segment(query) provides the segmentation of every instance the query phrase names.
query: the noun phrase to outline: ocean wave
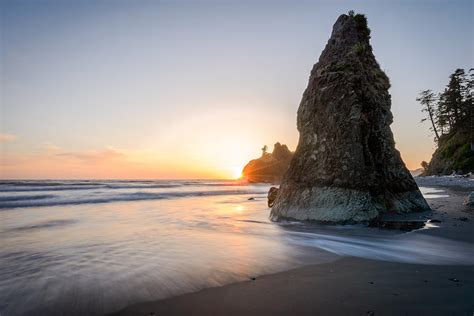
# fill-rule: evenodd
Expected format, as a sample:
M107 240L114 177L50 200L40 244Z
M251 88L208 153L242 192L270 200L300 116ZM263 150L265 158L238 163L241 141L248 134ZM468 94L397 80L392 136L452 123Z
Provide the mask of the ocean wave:
M0 196L0 203L3 202L11 202L18 201L31 200L35 200L48 199L56 197L55 195L45 194L41 195L24 195L4 196Z
M8 180L7 181L3 180L5 181L0 181L0 186L45 186L50 187L68 185L74 185L78 186L85 185L100 185L104 183L100 182L94 181L95 182L87 181L57 181L41 180L37 181L27 180L22 181Z
M29 192L52 191L86 190L101 189L151 189L172 188L186 186L201 186L214 187L245 186L248 184L236 181L187 181L183 180L167 181L163 180L147 181L135 181L115 180L113 181L97 181L93 182L83 181L58 181L54 182L46 181L0 181L0 192Z
M75 223L79 221L75 220L69 219L66 219L62 220L54 220L43 222L38 223L36 224L17 227L12 228L5 231L4 232L24 231L31 230L35 230L49 228L57 227L66 225L70 225Z
M0 209L4 209L26 207L56 206L63 205L91 204L117 202L132 201L149 200L170 199L174 198L195 197L206 196L229 195L265 194L265 191L245 190L220 190L218 191L195 191L173 192L159 192L161 193L143 192L127 193L111 196L89 198L91 197L77 197L73 198L63 197L40 200L14 200L0 201Z
M78 186L74 185L62 186L49 186L27 187L12 187L0 188L0 192L29 192L52 191L58 191L81 190L106 189L150 189L167 188L180 187L180 184L165 184L143 185L116 185L100 184L88 186L84 185Z
M104 187L108 189L144 189L163 188L171 188L183 186L180 184L151 184L149 185L105 185Z
M62 185L64 186L48 186L26 187L0 187L0 192L6 193L11 192L30 192L53 191L59 191L80 190L84 190L99 189L104 187L103 185L99 185L85 186L86 185L77 186L73 185L67 186Z

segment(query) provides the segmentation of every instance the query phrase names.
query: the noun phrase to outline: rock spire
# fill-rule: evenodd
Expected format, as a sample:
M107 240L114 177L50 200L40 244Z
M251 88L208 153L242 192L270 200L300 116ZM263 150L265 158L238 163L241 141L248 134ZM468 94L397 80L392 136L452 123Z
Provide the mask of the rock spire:
M298 145L289 167L283 178L271 215L272 220L286 219L313 220L328 222L358 222L371 220L383 213L392 212L401 213L428 210L430 206L426 202L396 149L390 126L393 119L390 109L391 105L391 98L388 90L390 86L389 79L381 69L373 54L370 42L370 30L364 15L351 13L339 17L334 25L331 37L317 62L311 72L308 85L304 93L298 110L297 127L300 134Z

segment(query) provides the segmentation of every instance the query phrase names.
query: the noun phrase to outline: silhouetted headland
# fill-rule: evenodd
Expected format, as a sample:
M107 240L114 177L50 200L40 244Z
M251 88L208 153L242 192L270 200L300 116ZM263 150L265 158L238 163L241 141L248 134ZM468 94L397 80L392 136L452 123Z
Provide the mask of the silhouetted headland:
M274 148L272 153L266 153L266 146L265 146L261 157L250 161L243 169L242 174L247 181L251 183L280 183L282 177L288 168L291 159L293 154L284 143L282 146L279 142L274 144Z

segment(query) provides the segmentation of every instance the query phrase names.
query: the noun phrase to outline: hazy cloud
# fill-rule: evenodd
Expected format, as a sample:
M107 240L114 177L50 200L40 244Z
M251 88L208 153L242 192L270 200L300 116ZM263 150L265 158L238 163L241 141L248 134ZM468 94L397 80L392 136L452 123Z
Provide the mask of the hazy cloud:
M48 151L49 152L55 152L60 150L61 148L58 146L57 146L50 142L46 142L44 145L44 149Z
M119 158L124 156L125 154L111 147L106 148L106 149L99 151L72 152L60 153L56 154L57 157L72 158L83 162L90 163L95 163L108 160L113 159Z
M8 134L0 134L0 142L11 142L17 139L16 135Z

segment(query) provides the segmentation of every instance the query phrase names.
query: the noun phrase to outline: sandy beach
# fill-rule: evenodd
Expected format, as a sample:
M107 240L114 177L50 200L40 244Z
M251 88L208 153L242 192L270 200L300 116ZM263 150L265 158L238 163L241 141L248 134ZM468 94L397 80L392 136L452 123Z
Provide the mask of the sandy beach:
M247 281L203 290L166 299L132 305L116 313L115 315L313 315L472 315L474 308L474 267L470 265L439 265L411 264L350 257L346 256L334 262L307 266L289 271L270 275L257 275ZM409 219L431 219L432 228L414 231L407 233L446 238L474 245L474 210L462 204L469 191L467 187L445 187L445 193L434 198L426 197L434 212L412 214ZM423 185L429 185L429 180L424 179Z

